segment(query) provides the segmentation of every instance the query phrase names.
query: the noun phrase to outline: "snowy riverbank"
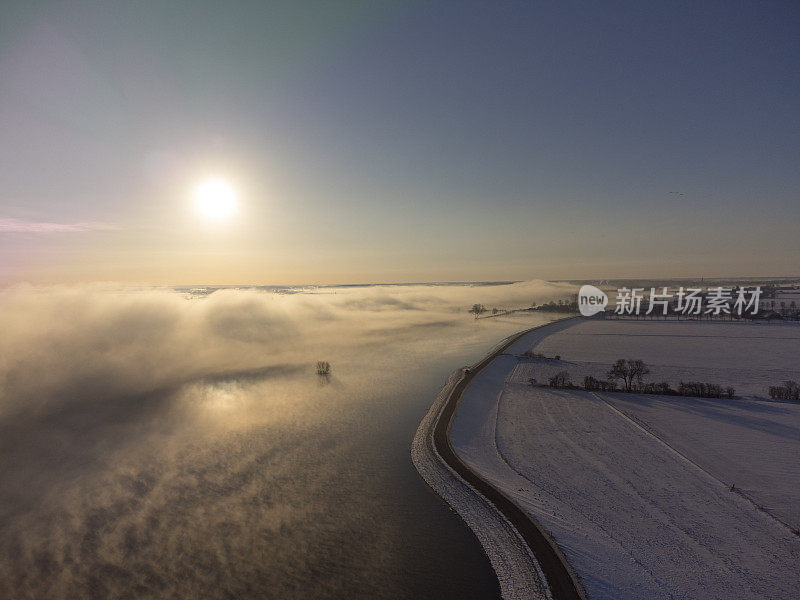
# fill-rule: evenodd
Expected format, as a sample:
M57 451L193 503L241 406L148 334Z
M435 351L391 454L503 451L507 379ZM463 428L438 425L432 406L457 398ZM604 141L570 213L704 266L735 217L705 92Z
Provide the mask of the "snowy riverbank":
M749 400L711 402L707 400L632 396L555 390L527 385L512 376L519 362L517 356L539 345L558 350L558 333L572 344L571 349L594 355L570 334L569 326L598 328L594 322L571 321L534 330L483 369L465 390L451 426L450 439L460 459L522 507L552 535L578 575L590 598L792 598L800 585L800 539L772 516L793 522L791 491L798 480L797 453L800 446L800 411L789 405ZM697 357L680 348L681 339L672 336L670 363L677 367L719 368L710 357L707 366L701 363L706 346L696 346ZM736 329L738 342L720 327L725 348L761 339L754 329ZM607 347L609 338L624 344L630 342L609 329L581 338ZM656 332L640 331L634 341L644 350ZM737 489L739 485L767 503L762 509ZM747 357L746 347L728 351L730 357ZM727 482L735 473L740 480L732 492ZM763 452L770 456L771 469L763 469ZM688 355L693 364L682 364L679 357ZM763 404L781 408L764 412ZM727 362L731 374L738 366ZM776 340L778 349L788 342ZM792 365L776 365L783 371ZM602 328L616 327L611 321Z
M442 459L433 446L433 432L440 415L453 389L464 376L463 368L452 373L443 389L421 423L412 444L411 454L415 467L431 488L457 512L479 540L497 576L503 600L549 600L551 596L543 583L543 577L538 564L515 530L490 503L455 473Z

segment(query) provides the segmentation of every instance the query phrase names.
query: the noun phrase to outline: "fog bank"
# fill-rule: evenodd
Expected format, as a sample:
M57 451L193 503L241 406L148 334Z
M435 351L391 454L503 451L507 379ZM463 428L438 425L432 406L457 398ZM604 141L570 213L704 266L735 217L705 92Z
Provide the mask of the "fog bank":
M568 294L570 287L538 280L513 284L484 286L404 286L319 289L289 294L247 289L220 289L206 296L193 296L162 288L127 288L104 285L40 287L18 286L0 291L0 386L4 391L0 405L0 417L20 411L39 410L55 402L100 396L110 398L172 387L197 378L314 360L314 346L351 345L413 327L464 320L469 306L476 301L490 306L519 307Z

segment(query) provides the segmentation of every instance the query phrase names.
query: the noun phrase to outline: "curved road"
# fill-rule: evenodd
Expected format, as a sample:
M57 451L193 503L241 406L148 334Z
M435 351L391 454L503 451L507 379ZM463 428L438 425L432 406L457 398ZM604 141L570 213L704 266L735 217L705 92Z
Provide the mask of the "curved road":
M535 521L516 504L474 472L456 455L448 436L451 422L464 391L475 376L498 356L504 353L512 344L531 331L551 324L547 324L519 332L510 337L491 353L470 368L465 370L464 378L453 388L436 423L433 434L433 441L436 452L465 481L491 502L497 510L504 515L522 537L541 567L554 600L586 600L585 593L560 550Z

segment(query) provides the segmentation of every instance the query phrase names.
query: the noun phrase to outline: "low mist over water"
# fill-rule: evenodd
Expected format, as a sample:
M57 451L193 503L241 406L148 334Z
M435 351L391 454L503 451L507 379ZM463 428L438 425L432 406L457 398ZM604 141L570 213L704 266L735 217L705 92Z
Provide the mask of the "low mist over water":
M517 284L472 286L371 286L342 288L185 290L100 287L11 288L0 293L0 385L0 596L19 598L335 598L488 598L499 594L492 571L472 535L423 483L411 466L408 449L415 430L450 370L478 359L501 337L550 319L534 313L475 320L465 310L474 302L510 308L564 295L568 290L541 281ZM314 373L316 360L329 360L333 373L325 378Z

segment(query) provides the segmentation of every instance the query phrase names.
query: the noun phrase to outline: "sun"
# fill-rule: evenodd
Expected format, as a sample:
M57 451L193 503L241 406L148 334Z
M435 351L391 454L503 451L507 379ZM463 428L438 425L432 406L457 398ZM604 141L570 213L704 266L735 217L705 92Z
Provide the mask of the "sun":
M226 220L235 214L237 207L237 200L234 188L227 181L220 179L210 179L199 184L195 190L194 196L195 206L200 215L209 220L216 221L222 221Z

